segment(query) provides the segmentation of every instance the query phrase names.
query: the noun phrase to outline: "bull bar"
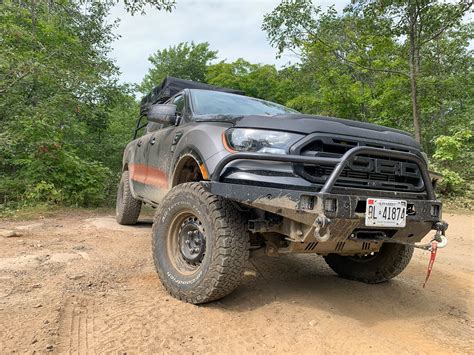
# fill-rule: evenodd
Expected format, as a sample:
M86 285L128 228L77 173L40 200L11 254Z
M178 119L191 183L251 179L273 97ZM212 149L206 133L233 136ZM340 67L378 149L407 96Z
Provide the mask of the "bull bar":
M336 166L319 192L323 194L331 194L331 192L344 169L354 158L360 155L367 155L392 158L397 159L402 159L416 164L420 172L424 185L428 200L436 200L434 190L427 167L423 159L413 153L370 147L354 147L343 154L340 158L322 157L312 157L296 155L277 155L258 153L233 153L223 158L216 166L211 178L211 182L219 183L221 178L222 173L229 163L236 160L261 160L278 162L297 163L312 165L318 165L323 164Z

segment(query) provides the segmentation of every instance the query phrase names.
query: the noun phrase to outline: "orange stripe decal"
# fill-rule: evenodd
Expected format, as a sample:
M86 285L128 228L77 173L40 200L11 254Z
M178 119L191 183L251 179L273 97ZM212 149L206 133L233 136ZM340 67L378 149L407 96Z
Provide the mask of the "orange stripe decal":
M131 179L137 182L142 183L147 185L151 185L159 188L166 189L168 188L168 178L165 173L161 170L157 168L143 164L129 164L129 171Z
M229 145L227 141L227 139L225 135L225 131L224 133L223 131L221 136L223 145L226 150L233 154L236 153L236 150L232 149Z
M200 164L200 169L203 179L208 180L209 178L209 176L205 167L204 164Z
M130 178L136 182L145 183L146 177L147 169L146 165L140 164L129 164L129 170Z

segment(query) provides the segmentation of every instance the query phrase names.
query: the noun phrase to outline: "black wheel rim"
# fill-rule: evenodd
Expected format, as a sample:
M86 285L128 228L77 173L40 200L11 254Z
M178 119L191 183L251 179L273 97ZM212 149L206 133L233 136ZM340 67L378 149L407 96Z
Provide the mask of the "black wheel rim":
M180 273L188 275L195 273L199 269L206 254L206 238L205 229L199 218L191 211L183 211L176 216L172 221L170 231L167 236L168 240L168 254L173 265Z

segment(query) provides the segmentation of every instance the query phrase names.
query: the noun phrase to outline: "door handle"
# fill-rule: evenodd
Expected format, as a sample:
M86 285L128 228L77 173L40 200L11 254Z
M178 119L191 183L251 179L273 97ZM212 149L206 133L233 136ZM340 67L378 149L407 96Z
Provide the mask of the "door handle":
M154 145L156 141L156 137L153 137L150 141L150 145Z

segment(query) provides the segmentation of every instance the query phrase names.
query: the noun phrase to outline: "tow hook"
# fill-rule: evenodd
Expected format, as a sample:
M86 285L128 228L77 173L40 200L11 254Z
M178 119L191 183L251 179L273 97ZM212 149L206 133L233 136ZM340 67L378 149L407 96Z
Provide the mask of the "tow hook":
M425 280L423 286L424 289L431 274L432 269L436 258L437 250L443 248L447 246L448 240L445 235L445 231L446 231L449 225L443 221L439 221L434 224L432 229L436 230L435 235L429 243L421 244L416 244L410 243L405 241L393 240L385 236L377 236L376 240L382 241L384 242L393 243L411 246L418 249L427 250L431 252Z
M330 236L330 231L329 227L328 227L331 222L332 221L323 214L318 216L315 220L314 224L313 224L315 228L314 233L315 239L319 242L325 242L329 240Z
M417 248L425 250L431 250L433 246L433 242L437 244L437 249L443 248L447 246L448 241L445 235L445 231L446 231L448 227L447 223L443 221L440 221L435 223L433 227L436 231L436 232L433 238L429 243L421 244L414 244L414 247Z

